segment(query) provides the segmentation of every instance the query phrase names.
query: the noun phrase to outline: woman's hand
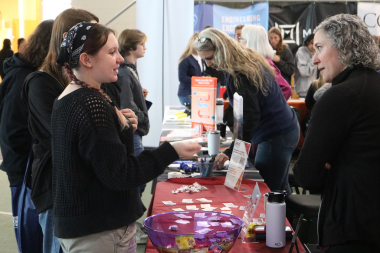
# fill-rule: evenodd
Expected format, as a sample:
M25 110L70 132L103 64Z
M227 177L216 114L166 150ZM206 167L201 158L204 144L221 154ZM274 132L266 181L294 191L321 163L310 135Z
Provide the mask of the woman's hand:
M275 62L279 62L280 61L280 57L278 55L274 55L273 60Z
M138 118L135 114L131 109L124 109L120 110L121 113L128 118L131 123L133 127L133 130L136 131L138 124Z
M178 155L184 158L192 158L194 154L198 153L200 151L201 147L202 146L197 143L191 142L181 142L175 143L175 142L171 144L176 151Z
M148 94L149 93L147 89L143 88L142 90L144 98L146 99L146 98Z
M225 162L230 159L227 155L223 153L219 153L216 157L214 162L214 166L213 166L214 168L221 169L224 165Z

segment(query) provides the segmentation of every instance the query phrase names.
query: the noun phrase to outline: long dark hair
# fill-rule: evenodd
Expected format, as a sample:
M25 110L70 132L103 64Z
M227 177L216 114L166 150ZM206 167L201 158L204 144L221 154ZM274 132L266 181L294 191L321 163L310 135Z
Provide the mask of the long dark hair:
M85 10L72 8L66 10L59 14L54 23L48 54L45 59L41 67L41 69L54 77L62 86L62 87L66 87L70 81L67 76L63 75L62 67L56 62L59 52L61 44L63 40L63 34L69 31L71 27L81 22L89 22L93 20L99 22L99 19L93 14Z
M19 50L19 58L27 62L37 69L43 62L48 52L54 21L55 20L46 20L41 22L30 36L27 41L22 44Z
M2 50L7 49L11 49L11 41L8 39L4 39L3 41L3 45Z

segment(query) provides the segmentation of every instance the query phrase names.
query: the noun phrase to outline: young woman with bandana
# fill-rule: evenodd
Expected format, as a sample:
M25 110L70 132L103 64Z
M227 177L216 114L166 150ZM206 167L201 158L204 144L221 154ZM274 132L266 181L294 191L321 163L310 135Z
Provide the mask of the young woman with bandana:
M92 23L79 23L70 30L63 41L57 61L60 65L65 66L68 75L72 81L54 103L52 115L52 138L54 213L55 232L65 252L136 252L135 222L146 210L141 201L138 187L160 175L168 165L180 157L190 157L200 150L200 145L193 143L164 143L156 150L145 150L139 156L134 155L133 133L137 126L137 119L133 118L128 119L115 107L110 99L100 88L101 83L117 81L118 67L124 60L118 51L119 47L113 31L101 25Z
M69 81L62 73L62 67L55 62L65 33L73 26L79 22L85 21L97 22L98 18L90 12L84 10L71 8L66 10L59 14L54 23L48 52L46 57L39 70L31 74L26 78L23 86L22 97L28 108L28 122L29 130L33 140L32 150L34 159L32 165L31 198L39 215L39 222L44 233L43 250L44 253L55 253L62 252L58 239L53 234L53 223L52 219L53 213L52 174L51 145L50 119L54 101L63 91Z

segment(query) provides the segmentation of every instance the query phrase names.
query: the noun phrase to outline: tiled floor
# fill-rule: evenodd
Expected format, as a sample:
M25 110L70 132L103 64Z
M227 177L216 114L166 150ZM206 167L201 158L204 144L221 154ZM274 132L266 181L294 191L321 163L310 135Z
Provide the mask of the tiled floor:
M11 194L7 177L5 172L0 171L0 253L17 253L18 251L15 237L14 233L12 217L11 212ZM152 195L150 194L151 188L151 183L148 183L145 191L142 198L144 205L148 208ZM137 253L141 253L145 252L145 244L139 246L138 244ZM138 221L142 223L146 216L146 212Z

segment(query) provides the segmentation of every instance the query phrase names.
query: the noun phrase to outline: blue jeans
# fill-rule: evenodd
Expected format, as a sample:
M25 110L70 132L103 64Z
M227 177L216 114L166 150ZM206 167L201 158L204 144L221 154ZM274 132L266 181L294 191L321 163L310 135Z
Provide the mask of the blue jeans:
M179 99L181 104L184 105L186 103L192 104L191 103L191 99L190 99L186 96L178 96Z
M53 209L49 209L39 214L39 222L42 229L44 235L43 240L43 252L46 253L63 253L58 238L54 236L54 232L53 213Z
M144 148L142 142L142 136L135 134L134 135L134 152L136 156L137 156L144 151ZM146 187L146 184L144 184L139 187L140 193L140 198Z
M293 152L297 146L299 140L300 132L299 124L297 122L297 126L292 130L288 132L278 136L272 138L267 141L259 143L258 146L255 159L255 167L259 170L260 174L271 191L280 190L286 190L288 196L292 193L292 191L289 185L288 178L288 174L289 166Z

